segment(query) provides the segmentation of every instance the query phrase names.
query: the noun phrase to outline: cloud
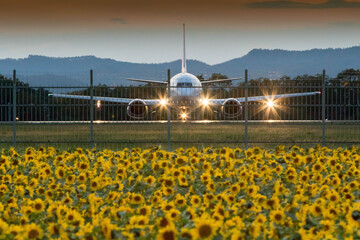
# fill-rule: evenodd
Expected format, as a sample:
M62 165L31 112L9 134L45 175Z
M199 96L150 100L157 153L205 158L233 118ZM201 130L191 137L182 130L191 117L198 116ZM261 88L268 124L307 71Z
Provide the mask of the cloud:
M124 24L128 24L128 22L123 18L115 17L117 18L110 18L110 21L117 23Z
M295 2L291 1L281 0L282 1L278 1L256 2L247 4L248 7L253 8L296 8L315 9L319 9L340 8L360 8L360 3L358 2L348 2L344 0L328 0L327 2L318 4L307 3L299 2Z

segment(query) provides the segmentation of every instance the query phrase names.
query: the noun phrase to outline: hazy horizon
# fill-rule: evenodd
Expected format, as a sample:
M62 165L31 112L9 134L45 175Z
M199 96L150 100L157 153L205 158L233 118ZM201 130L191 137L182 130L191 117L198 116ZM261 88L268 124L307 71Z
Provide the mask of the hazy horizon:
M15 58L0 58L0 60L10 59L17 60L26 59L32 56L32 57L36 56L52 58L67 58L88 57L93 57L103 59L108 59L117 61L121 62L125 62L139 64L157 64L168 63L177 61L181 61L181 58L174 59L168 60L161 62L134 62L124 61L112 58L105 57L101 57L94 55L88 55L68 56L53 56L43 55L33 54L29 54L29 55L25 57ZM231 59L228 59L222 62L213 64L208 63L204 61L198 60L200 59L187 58L187 60L199 61L209 65L214 65L223 63L234 59L241 58L245 56L251 52L253 50L266 50L271 51L275 50L286 51L303 51L320 50L335 49L333 50L340 49L346 49L356 47L360 47L360 45L358 46L352 46L341 48L316 48L300 50L282 49L267 49L255 48L251 50L247 53L241 56L236 57Z
M330 0L309 1L283 0L274 1L264 0L253 1L247 0L201 0L195 1L185 0L180 2L161 0L148 1L144 0L72 0L55 1L37 0L30 1L24 0L11 1L1 0L2 5L0 12L0 58L25 58L29 55L41 55L55 57L65 57L91 55L134 63L156 63L173 61L181 58L182 36L182 23L186 23L187 59L195 59L210 64L215 64L243 56L255 48L268 49L301 50L351 47L360 45L360 1Z

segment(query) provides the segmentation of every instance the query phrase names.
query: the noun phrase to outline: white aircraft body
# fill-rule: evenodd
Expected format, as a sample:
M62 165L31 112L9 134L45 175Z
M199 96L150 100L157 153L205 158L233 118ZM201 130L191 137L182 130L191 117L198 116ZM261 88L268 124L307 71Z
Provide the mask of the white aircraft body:
M127 110L127 114L134 119L143 119L148 115L149 107L153 108L166 107L174 109L177 111L179 118L185 120L190 118L190 112L204 106L215 107L221 107L221 114L226 118L234 118L240 116L242 112L242 105L245 101L245 97L239 98L235 98L215 99L204 96L202 86L209 84L236 80L240 80L242 78L235 78L201 81L195 76L187 72L185 52L185 25L183 25L183 46L182 67L182 71L171 78L170 81L163 81L139 79L126 79L132 81L154 84L158 84L169 87L170 91L168 98L150 99L139 99L93 96L92 100L99 102L110 102L128 105ZM308 92L304 93L298 93L248 97L248 102L259 101L267 101L271 103L276 99L293 97L306 96L321 94L321 92ZM73 95L63 94L50 94L55 97L76 99L91 100L90 96Z

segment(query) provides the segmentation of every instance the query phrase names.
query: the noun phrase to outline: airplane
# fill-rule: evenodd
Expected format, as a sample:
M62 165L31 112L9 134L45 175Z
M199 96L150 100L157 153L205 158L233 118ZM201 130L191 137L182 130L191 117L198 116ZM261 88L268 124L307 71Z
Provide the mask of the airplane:
M172 77L169 81L150 80L144 79L126 78L130 81L139 82L150 84L159 84L168 87L170 96L156 99L125 98L94 96L92 99L97 102L97 106L99 106L101 101L123 104L127 104L127 115L133 119L144 119L149 113L149 108L155 108L165 107L173 109L178 113L178 117L182 120L187 120L191 118L190 113L197 110L200 107L220 107L220 115L224 116L227 119L233 119L239 117L242 113L243 104L245 101L245 97L237 98L231 98L215 99L204 95L203 87L209 84L240 80L240 77L236 78L221 79L200 81L195 75L187 72L185 49L185 24L183 24L183 42L182 63L181 72ZM247 102L261 101L267 101L269 107L273 106L275 99L306 96L321 94L321 92L307 92L305 93L296 93L261 96L256 96L248 97ZM76 99L91 100L90 96L59 94L52 93L51 96L62 98Z

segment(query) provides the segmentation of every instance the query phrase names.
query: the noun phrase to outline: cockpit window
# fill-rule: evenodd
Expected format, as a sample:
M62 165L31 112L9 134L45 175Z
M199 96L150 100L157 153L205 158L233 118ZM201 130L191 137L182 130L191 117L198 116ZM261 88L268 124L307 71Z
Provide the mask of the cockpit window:
M192 83L186 82L179 82L178 84L177 82L177 87L192 87Z

